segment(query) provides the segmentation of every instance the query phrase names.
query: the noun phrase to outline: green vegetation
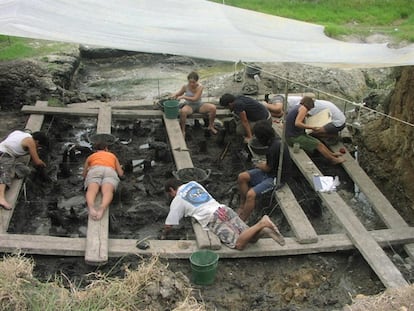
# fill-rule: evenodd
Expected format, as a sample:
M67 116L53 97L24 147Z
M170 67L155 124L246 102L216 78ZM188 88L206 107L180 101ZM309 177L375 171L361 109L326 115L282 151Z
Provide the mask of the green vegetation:
M224 0L224 4L279 16L294 19L325 26L325 32L328 36L335 37L342 35L347 35L354 34L366 36L372 33L381 33L388 36L392 36L396 41L406 40L414 43L414 1L410 0L302 0ZM223 1L217 0L212 1L223 4Z
M27 38L15 37L0 35L0 61L10 60L29 57L42 56L46 55L52 52L66 51L70 48L78 45L66 43L32 39Z
M48 101L48 106L51 107L62 107L66 106L62 103L62 101L56 98L49 98Z

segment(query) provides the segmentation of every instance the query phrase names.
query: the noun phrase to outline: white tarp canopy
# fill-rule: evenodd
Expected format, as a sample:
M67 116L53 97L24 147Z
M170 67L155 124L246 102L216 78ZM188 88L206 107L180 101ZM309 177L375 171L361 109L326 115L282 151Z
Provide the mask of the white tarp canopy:
M410 65L414 65L414 45L398 49L389 48L386 44L369 44L347 43L325 37L321 26L237 8L202 0L0 0L0 34L58 41L78 43L134 51L171 54L218 60L253 62L294 62L349 67L384 67Z

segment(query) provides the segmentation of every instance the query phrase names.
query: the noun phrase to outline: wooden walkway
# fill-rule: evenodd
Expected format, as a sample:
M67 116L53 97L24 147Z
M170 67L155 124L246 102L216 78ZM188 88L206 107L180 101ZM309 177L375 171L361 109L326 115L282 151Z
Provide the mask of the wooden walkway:
M324 204L336 217L346 231L348 236L359 251L386 287L393 288L408 285L401 273L395 266L387 255L355 215L352 210L340 196L337 192L318 192L319 197L321 198ZM289 147L291 157L303 175L313 187L313 176L324 176L309 157L302 149L297 153L293 153L293 148ZM274 127L278 134L282 136L282 131L281 127L275 125ZM356 161L348 157L347 161ZM353 178L352 174L350 177Z
M23 185L24 180L20 179L14 179L12 182L11 187L6 191L5 196L7 201L14 207L18 199L19 194ZM25 128L34 132L40 130L44 120L44 114L32 114L29 118L26 124ZM14 208L11 210L7 210L0 207L0 233L6 233L8 229L10 221L14 212ZM47 106L47 102L38 101L35 107L38 108ZM22 160L27 164L30 160L29 156L27 156Z
M409 255L413 258L414 228L408 225L385 198L351 157L349 157L343 166L369 200L389 229L367 231L348 205L335 193L318 193L323 202L342 225L346 233L318 235L287 185L276 191L276 197L295 237L286 237L286 246L281 246L270 239L263 239L241 251L232 250L226 247L222 247L217 237L203 230L196 222L193 226L197 241L165 241L151 240L149 250L141 250L135 247L137 240L128 240L108 239L107 217L100 222L88 223L87 238L65 238L6 234L9 221L2 219L0 237L0 251L13 252L17 249L27 253L72 256L85 256L86 263L101 264L107 261L108 256L122 256L128 254L150 255L155 254L170 258L188 258L193 251L200 248L212 248L223 258L257 257L307 254L352 249L358 249L386 287L394 288L408 284L382 249L390 245L403 244ZM192 167L191 153L186 144L177 120L167 119L160 110L130 110L139 107L150 106L150 102L131 102L71 104L67 108L43 107L40 102L35 106L23 106L22 111L33 115L52 114L78 116L98 116L98 131L102 133L110 133L111 118L129 119L134 118L163 118L177 170ZM291 149L291 156L302 173L311 185L313 176L321 173L303 150L294 154ZM230 116L229 110L219 109L217 118ZM200 114L192 117L202 117ZM280 127L274 126L280 132Z
M109 206L105 211L102 218L97 221L93 220L88 216L88 220L86 240L85 261L87 264L94 265L99 265L106 264L108 260L109 218ZM103 105L99 109L97 128L96 134L111 134L111 124L112 118L111 107L108 105ZM95 201L95 208L99 206L102 200L102 196L99 191Z
M181 131L179 123L177 119L169 119L164 116L164 124L166 128L169 140L176 166L177 170L185 168L194 168L191 158L190 151L187 146L184 138ZM192 221L193 228L195 233L197 244L200 249L207 248L216 250L221 248L221 242L216 235L211 232L206 231L202 228L198 222Z
M221 258L240 258L274 256L288 256L309 254L324 253L355 249L354 244L346 233L341 234L324 234L318 236L318 242L306 244L301 244L297 242L296 238L285 237L286 244L282 246L270 239L262 239L254 244L250 244L247 248L242 251L234 250L226 247L222 247L215 251L219 254ZM76 256L81 257L85 255L86 242L86 238L76 238L15 234L0 234L0 251L12 253L19 251L28 254L33 254L63 256ZM199 249L198 242L193 240L148 240L150 247L146 250L141 250L136 247L137 239L109 239L108 244L110 257L118 257L130 254L143 255L158 255L164 258L184 258L188 259L192 252ZM410 227L408 228L375 230L368 232L372 237L380 246L385 247L392 245L398 245L414 242L414 228Z

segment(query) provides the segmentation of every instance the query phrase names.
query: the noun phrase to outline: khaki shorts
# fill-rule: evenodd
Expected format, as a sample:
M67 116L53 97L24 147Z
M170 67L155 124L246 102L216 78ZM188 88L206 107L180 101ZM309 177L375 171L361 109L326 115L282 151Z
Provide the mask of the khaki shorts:
M118 176L116 171L113 168L105 166L94 166L90 168L89 168L84 184L84 188L87 189L88 185L92 183L96 183L100 185L107 183L109 183L113 185L115 191L117 188L120 180Z
M16 177L21 179L29 175L31 171L29 167L23 163L10 156L6 154L2 154L0 157L0 184L4 184L10 187L13 178Z

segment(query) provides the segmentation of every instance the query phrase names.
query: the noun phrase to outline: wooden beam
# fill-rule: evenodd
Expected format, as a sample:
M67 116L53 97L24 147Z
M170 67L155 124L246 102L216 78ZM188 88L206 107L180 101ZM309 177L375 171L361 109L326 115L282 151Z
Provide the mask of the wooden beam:
M86 108L90 109L93 108L99 108L103 106L104 105L110 106L111 108L126 109L130 108L147 107L153 107L154 105L154 100L146 100L140 99L142 100L122 101L111 101L107 102L95 101L90 101L77 103L67 104L66 107L71 108Z
M14 207L15 207L18 197L24 181L23 179L14 178L10 187L5 193L5 197L8 202ZM44 115L40 114L31 114L26 124L25 128L33 132L38 131L41 129L44 119ZM0 207L0 233L6 233L8 229L14 210L15 209L7 210ZM35 107L46 107L48 102L42 101L38 101ZM28 165L30 161L30 156L26 156L21 159L24 163Z
M298 242L302 244L313 243L317 242L318 238L317 234L309 220L298 203L296 199L288 185L284 185L282 188L277 190L275 194L280 207L291 228L295 235Z
M21 110L23 113L40 114L66 115L83 117L90 116L97 116L99 112L99 108L76 108L54 107L41 107L37 108L36 106L24 105ZM126 109L112 109L112 117L120 119L135 119L162 118L164 114L161 110L146 110L142 109L138 110ZM223 117L227 117L232 116L231 112L227 109L218 109L216 115L217 118ZM197 113L190 115L190 118L204 118L205 115Z
M350 250L355 248L352 242L346 234L327 234L318 236L318 242L309 244L301 244L297 242L295 238L285 237L286 244L281 246L273 240L269 238L261 239L256 243L248 245L246 249L240 251L224 247L215 251L219 254L221 258L235 258L287 256L318 253L325 252L335 252L341 250ZM75 238L33 235L11 234L0 234L0 252L5 253L18 253L63 256L75 256L79 257L84 256L85 252L86 242L86 238ZM199 249L195 240L146 240L150 243L150 248L143 250L136 248L137 239L109 239L109 257L119 257L133 254L150 256L155 255L165 258L183 259L188 257L195 251ZM375 230L369 232L370 236L382 247L387 247L391 245L397 245L414 242L414 228L410 227L408 228Z
M190 168L194 167L190 154L190 151L186 144L185 140L182 134L178 119L169 119L164 116L164 123L167 133L171 149L174 159L177 170L185 168Z
M92 265L99 265L106 264L108 260L109 219L109 206L105 211L101 219L96 221L88 217L88 221L86 241L85 258L85 263ZM103 105L99 110L97 129L97 134L111 134L111 107L108 105ZM102 199L102 195L100 191L96 198L94 207L97 208L100 206Z
M373 208L384 223L389 228L394 228L407 227L409 226L394 208L391 204L365 172L359 165L349 152L346 152L343 156L346 160L342 166L371 204ZM408 244L403 247L411 259L414 259L414 244ZM341 143L339 143L331 147L333 151L337 152L345 146Z
M409 285L401 273L395 266L387 255L383 250L367 231L355 215L351 209L336 192L318 192L319 196L327 207L333 213L344 228L352 242L372 268L383 283L388 288L392 288ZM317 175L322 177L322 174L302 148L298 153L293 153L293 148L289 147L291 157L310 184L313 185L313 176ZM283 135L279 126L274 126L279 135Z

